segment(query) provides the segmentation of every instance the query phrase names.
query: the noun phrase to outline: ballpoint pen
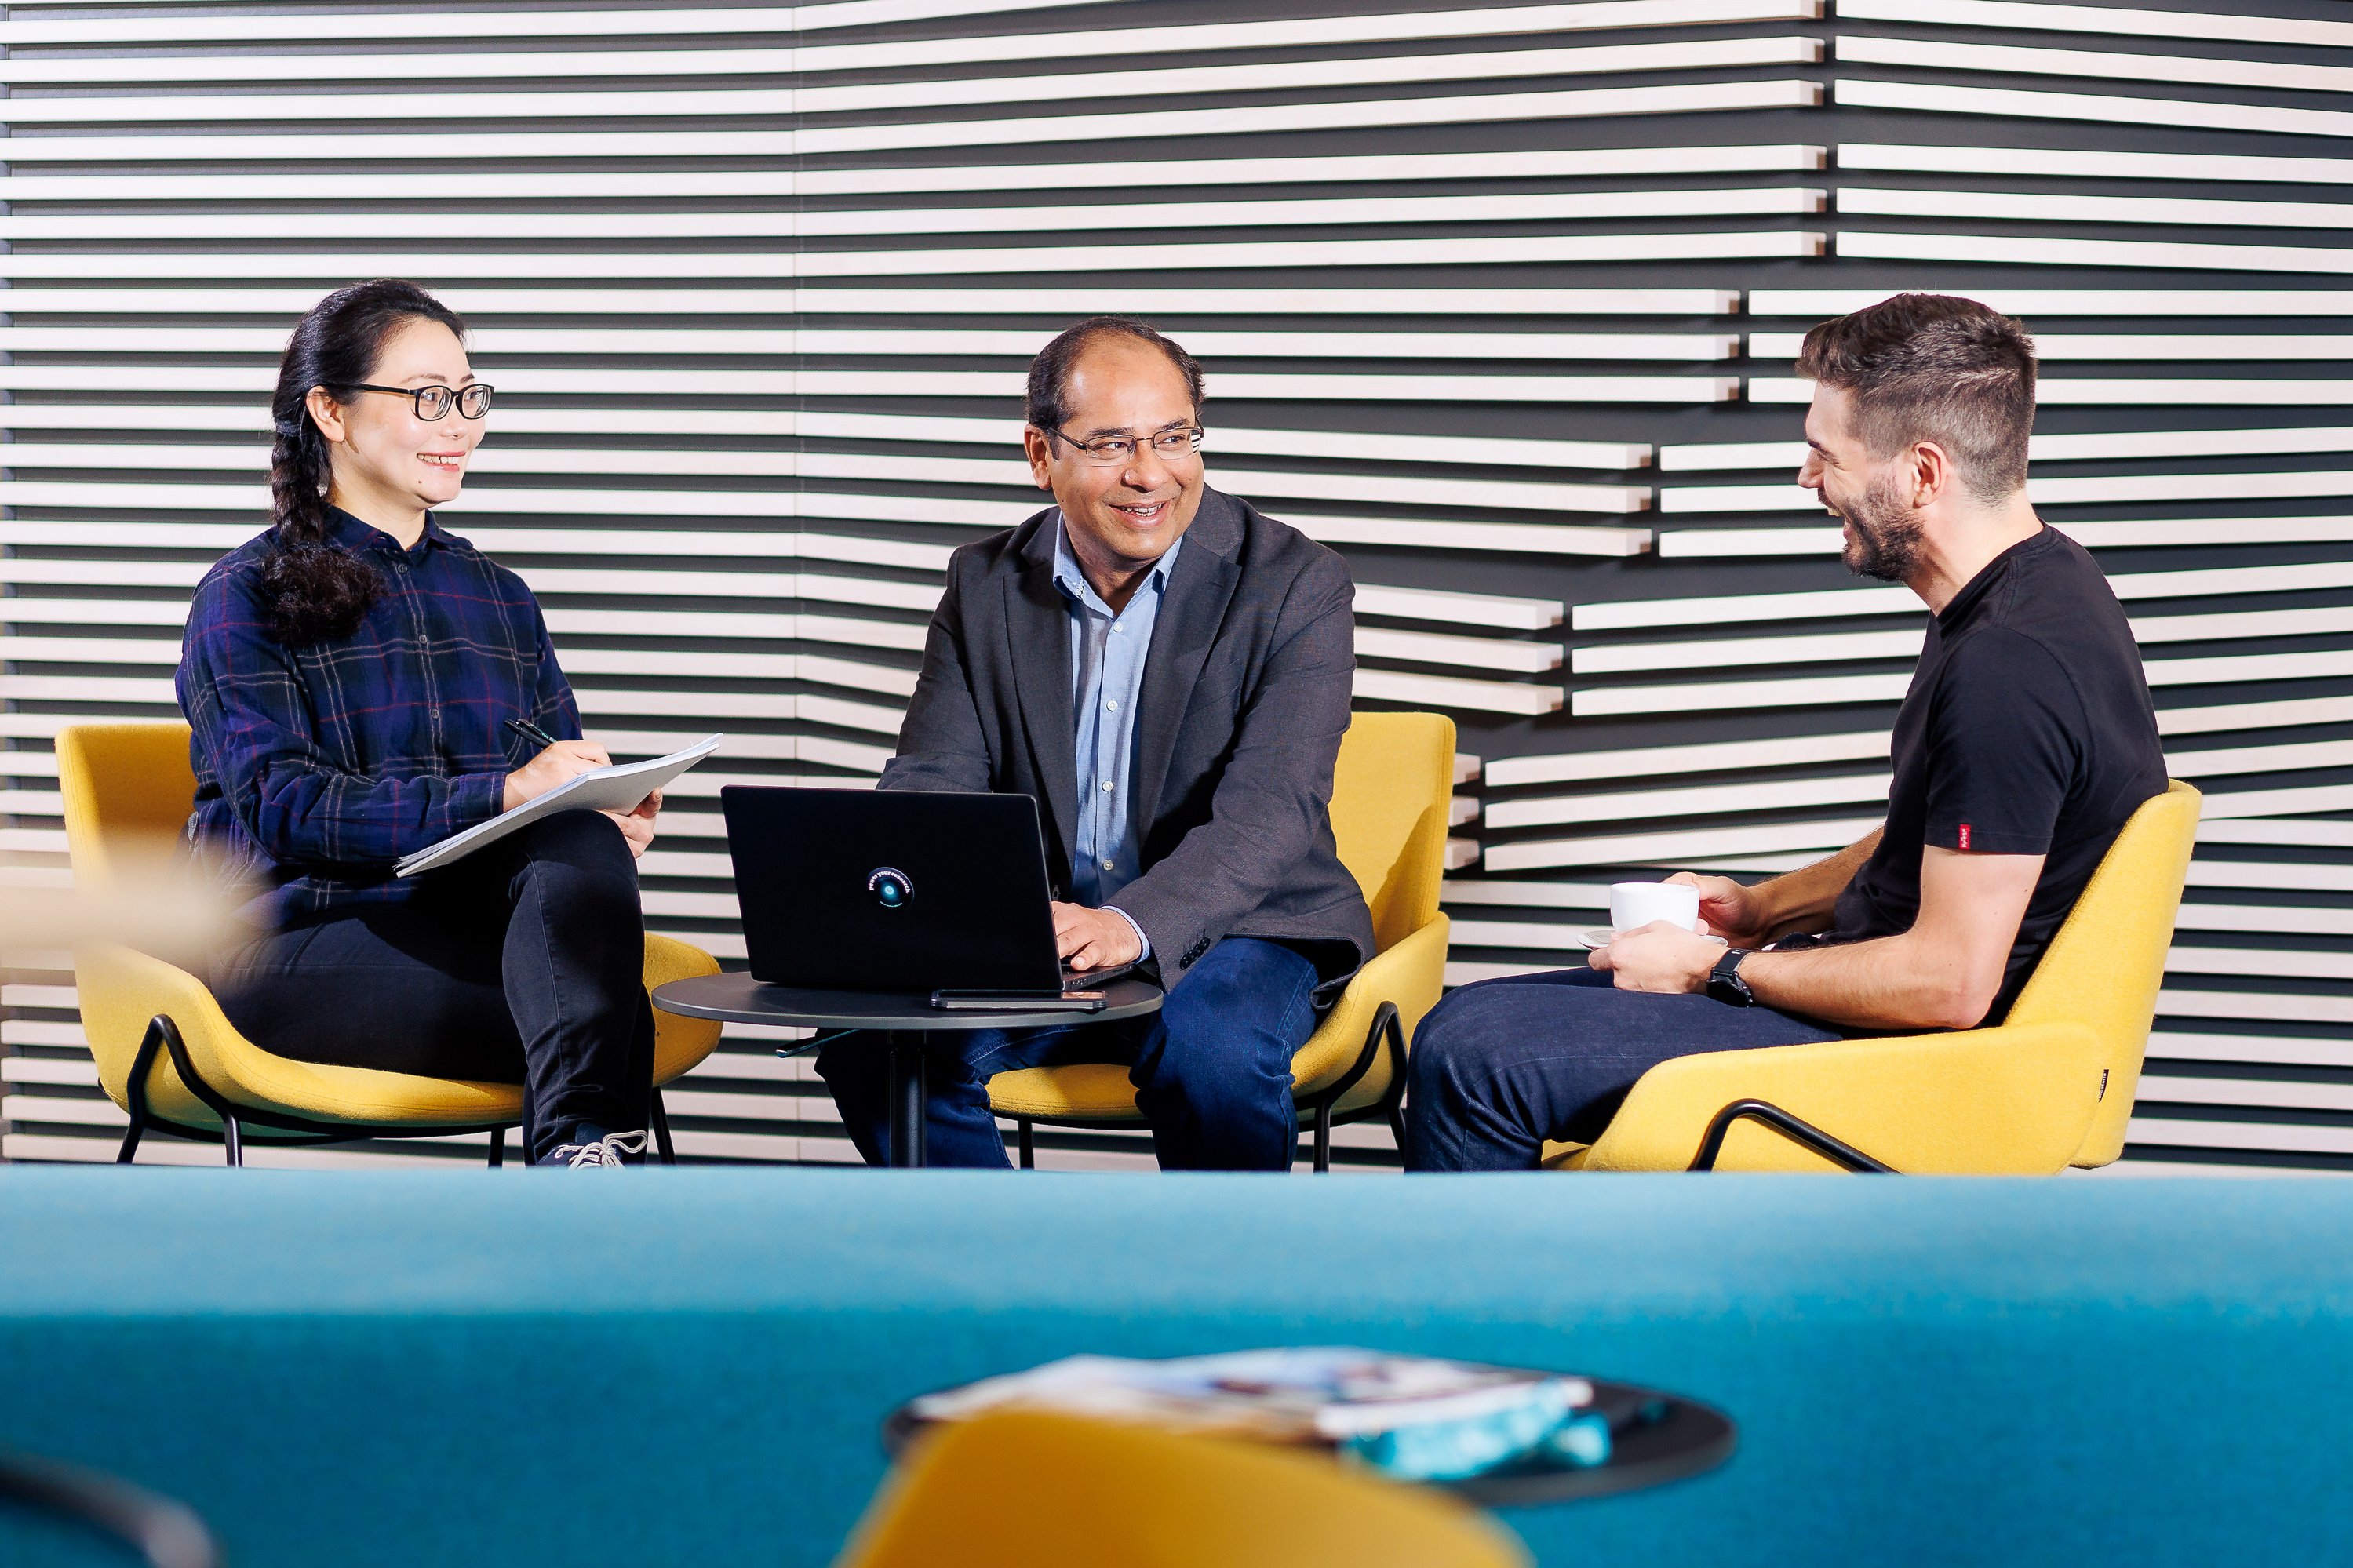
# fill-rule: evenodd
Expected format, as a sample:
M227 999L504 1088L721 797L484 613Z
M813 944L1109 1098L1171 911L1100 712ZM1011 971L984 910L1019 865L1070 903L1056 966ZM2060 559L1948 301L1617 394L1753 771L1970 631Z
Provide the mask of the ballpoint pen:
M511 718L505 721L506 726L525 739L543 747L552 746L558 743L556 739L528 720Z

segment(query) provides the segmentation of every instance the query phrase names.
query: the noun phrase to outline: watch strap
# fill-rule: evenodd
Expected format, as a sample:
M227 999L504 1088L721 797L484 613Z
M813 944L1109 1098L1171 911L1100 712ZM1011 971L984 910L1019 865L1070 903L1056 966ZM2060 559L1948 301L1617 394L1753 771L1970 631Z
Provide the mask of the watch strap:
M1712 967L1705 991L1714 999L1736 1006L1748 1006L1754 1005L1755 998L1747 984L1736 972L1749 952L1742 949L1729 949Z

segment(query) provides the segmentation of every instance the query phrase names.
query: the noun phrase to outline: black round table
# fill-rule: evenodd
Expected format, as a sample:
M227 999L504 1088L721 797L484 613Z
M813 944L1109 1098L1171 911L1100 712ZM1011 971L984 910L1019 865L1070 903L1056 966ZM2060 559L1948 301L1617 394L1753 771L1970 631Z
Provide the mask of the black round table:
M722 1021L825 1030L870 1029L884 1035L890 1063L891 1165L915 1168L924 1164L925 1047L931 1035L976 1030L1118 1021L1149 1014L1160 1008L1164 994L1158 986L1136 978L1120 978L1104 984L1105 1007L1094 1013L1053 1007L1032 1010L944 1011L930 1006L925 994L824 990L765 984L739 971L668 982L652 992L653 1005L673 1014Z

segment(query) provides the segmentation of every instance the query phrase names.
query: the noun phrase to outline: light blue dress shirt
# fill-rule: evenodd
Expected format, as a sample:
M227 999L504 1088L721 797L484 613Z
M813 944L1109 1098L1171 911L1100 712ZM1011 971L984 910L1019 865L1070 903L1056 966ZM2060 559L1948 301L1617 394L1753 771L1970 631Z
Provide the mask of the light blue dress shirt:
M1070 604L1078 816L1070 894L1075 903L1103 909L1142 873L1134 795L1135 714L1155 626L1170 573L1182 547L1181 536L1158 561L1123 609L1115 614L1088 583L1071 551L1066 525L1058 519L1053 581ZM1135 930L1147 957L1150 941L1124 910L1119 911Z

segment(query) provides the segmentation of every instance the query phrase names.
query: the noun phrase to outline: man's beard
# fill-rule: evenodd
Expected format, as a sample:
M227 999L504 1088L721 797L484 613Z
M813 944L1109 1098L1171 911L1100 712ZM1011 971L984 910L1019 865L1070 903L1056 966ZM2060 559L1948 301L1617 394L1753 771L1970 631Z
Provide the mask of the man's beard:
M1873 482L1841 511L1852 536L1842 550L1842 563L1852 573L1892 583L1906 581L1921 559L1924 528L1916 515L1895 495L1894 486Z

